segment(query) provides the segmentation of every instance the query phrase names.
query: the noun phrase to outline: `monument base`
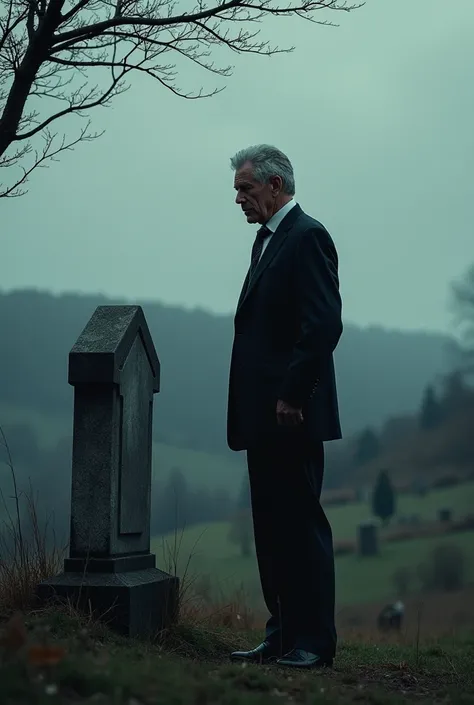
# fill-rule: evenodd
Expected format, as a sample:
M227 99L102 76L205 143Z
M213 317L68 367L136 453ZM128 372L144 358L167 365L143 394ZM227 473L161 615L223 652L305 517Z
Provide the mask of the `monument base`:
M65 572L38 585L37 596L43 602L57 601L62 603L66 601L85 613L92 613L115 631L127 637L152 637L171 624L177 615L179 583L179 579L155 568L122 572Z

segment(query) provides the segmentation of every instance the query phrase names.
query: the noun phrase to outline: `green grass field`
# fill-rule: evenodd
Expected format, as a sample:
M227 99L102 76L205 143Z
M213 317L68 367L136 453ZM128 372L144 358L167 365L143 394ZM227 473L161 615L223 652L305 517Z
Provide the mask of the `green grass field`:
M238 455L223 455L181 448L161 443L153 443L153 476L160 481L166 481L171 468L180 468L191 486L206 486L227 489L231 495L238 493L244 468ZM32 427L37 435L39 446L45 448L52 446L61 438L72 435L72 411L70 418L65 416L58 417L48 414L43 414L34 410L0 403L0 426L27 424Z
M212 575L212 580L219 590L226 594L243 584L251 603L256 603L261 599L255 557L241 558L238 547L228 542L229 523L193 526L179 537L179 572L183 573L191 553L190 574L200 576ZM470 534L385 545L382 555L374 561L360 561L354 556L340 557L337 561L338 600L340 605L392 598L391 576L398 567L413 567L420 563L433 546L444 541L456 541L469 552ZM223 486L234 492L238 489L242 475L242 467L233 457L188 450L162 444L154 444L154 477L165 478L172 467L180 467L190 483ZM423 520L435 519L439 508L452 508L455 517L470 513L474 504L474 482L460 486L431 492L423 497L400 495L398 502L398 514L418 514ZM72 434L72 418L55 418L49 415L37 413L30 409L17 408L0 404L0 425L27 423L35 429L42 446L51 445L63 436ZM329 508L327 512L332 525L335 540L354 539L358 523L370 517L370 508L361 502L350 505ZM162 565L168 561L163 556L163 539L158 537L153 540L153 547ZM168 545L173 544L175 538L170 536L165 538Z
M361 559L354 555L341 556L336 559L336 585L338 606L366 603L396 599L392 579L393 572L402 567L414 569L426 559L435 546L443 544L454 544L462 548L468 558L467 580L474 581L474 569L473 550L474 536L472 532L460 534L420 539L396 543L383 544L379 557ZM217 594L230 595L242 587L252 608L257 608L261 606L259 581L255 557L242 557L235 546L229 545L226 539L226 525L217 524L208 531L203 531L202 527L194 527L183 534L179 549L178 574L183 575L186 570L189 577L199 580L209 575ZM154 539L152 548L157 554L158 565L167 565L162 539ZM166 540L168 546L172 546L175 539L170 535ZM189 555L192 556L187 567Z
M162 565L165 560L164 544L178 555L178 572L182 575L187 568L188 575L198 579L209 575L217 591L228 594L243 586L251 606L260 606L260 589L255 557L241 557L239 547L228 541L229 523L221 523L193 526L177 534L153 539L153 549ZM435 546L445 543L454 543L464 549L468 562L468 580L474 580L474 552L472 548L474 537L472 532L420 539L402 542L382 544L381 554L377 558L361 559L354 555L341 556L336 559L336 570L338 605L343 605L394 599L392 577L395 570L402 567L414 568L425 560ZM472 508L474 497L474 482L457 487L434 491L422 498L407 496L399 497L399 512L405 514L417 513L424 519L435 519L438 508L450 506L457 517L468 513ZM344 507L329 508L328 513L336 539L353 539L359 522L368 518L368 507L362 504L355 504Z
M453 519L473 512L474 502L474 483L470 482L454 487L431 491L423 497L411 495L400 495L397 499L397 515L418 515L423 520L436 520L438 509L449 508L453 511ZM370 507L366 504L358 503L345 506L327 508L327 513L331 523L335 540L354 539L357 527L361 522L371 519Z
M153 443L153 472L154 478L164 481L172 468L176 467L180 468L191 486L206 486L212 488L226 488L231 496L235 496L239 489L245 468L237 460L237 455L233 461L232 456L228 456L180 448L160 443Z

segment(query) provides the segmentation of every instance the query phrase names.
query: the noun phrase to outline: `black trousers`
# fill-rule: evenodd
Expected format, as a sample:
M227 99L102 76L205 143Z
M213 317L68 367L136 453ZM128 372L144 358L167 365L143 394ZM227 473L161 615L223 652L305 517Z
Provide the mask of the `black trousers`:
M335 585L332 531L320 502L324 468L324 451L322 442L315 443L307 439L303 427L298 429L283 429L274 437L247 451L256 551L263 594L270 616L266 628L266 638L284 653L295 647L307 650L326 658L334 657L337 641L334 616L335 602Z

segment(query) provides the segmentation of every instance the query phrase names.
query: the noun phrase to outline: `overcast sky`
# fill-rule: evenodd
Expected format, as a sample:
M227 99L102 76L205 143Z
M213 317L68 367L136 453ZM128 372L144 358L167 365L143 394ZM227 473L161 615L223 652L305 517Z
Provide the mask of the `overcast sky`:
M326 224L338 247L346 322L402 328L450 329L450 315L447 305L449 285L474 259L474 0L369 0L364 8L348 15L326 16L341 22L338 29L315 26L301 20L264 21L261 33L282 46L295 44L295 52L272 57L224 55L236 67L225 91L212 99L192 102L177 98L146 77L137 76L131 91L115 100L112 108L92 110L93 127L107 130L101 139L82 146L32 177L28 196L1 202L0 288L36 287L53 291L102 292L132 301L145 298L221 312L233 312L247 266L255 229L247 224L235 203L229 157L241 147L261 142L273 143L288 154L295 168L298 201L306 211ZM181 87L187 88L223 86L220 78L182 68Z

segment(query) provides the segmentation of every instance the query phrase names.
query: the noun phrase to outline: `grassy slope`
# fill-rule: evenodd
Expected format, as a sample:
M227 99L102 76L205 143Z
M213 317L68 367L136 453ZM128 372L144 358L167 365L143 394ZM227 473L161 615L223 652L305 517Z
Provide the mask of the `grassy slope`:
M166 480L169 472L173 467L179 467L182 471L191 486L206 486L212 488L224 488L234 497L237 493L241 484L244 467L228 456L180 448L160 443L153 443L153 476L162 481Z
M339 557L336 562L338 603L342 605L382 600L393 599L392 574L399 567L415 567L425 559L434 546L443 543L455 543L464 549L468 558L468 579L474 579L474 561L472 557L472 533L421 539L398 543L384 544L380 557L362 560L353 555ZM191 527L178 535L178 543L180 570L184 570L190 556L189 572L194 576L210 574L222 592L227 593L241 585L245 588L250 603L256 606L260 592L255 557L245 558L240 555L239 548L228 541L229 524L225 522ZM433 492L422 498L403 496L399 498L399 511L403 514L417 513L425 519L435 518L438 507L451 507L456 515L465 514L472 510L474 495L474 483ZM354 538L358 522L367 518L369 510L362 503L345 507L329 508L328 512L336 539ZM163 539L155 538L153 548L160 560L163 554ZM169 546L175 544L175 536L169 536L164 538Z
M438 510L444 508L452 508L455 518L471 513L474 503L474 483L467 483L459 486L433 491L422 497L411 495L402 495L398 498L397 507L397 514L406 516L413 515L419 515L422 520L436 520ZM365 503L356 503L346 506L328 508L327 513L333 528L334 538L338 540L355 538L357 527L360 523L371 518L371 510Z
M455 544L463 548L468 558L467 580L474 580L474 561L472 557L473 532L460 534L420 539L410 541L384 544L380 557L361 559L353 555L341 556L336 559L336 585L338 606L395 599L392 575L397 568L404 567L415 568L426 559L433 548L441 544ZM200 546L199 540L204 541L206 534L199 535L198 530L194 528L189 530L180 547L180 560L178 572L182 574L186 568L188 556L192 554L187 574L197 579L210 574L218 591L228 596L238 588L243 587L250 605L254 608L259 607L260 588L255 557L243 558L236 547L228 547L224 530L219 533L220 524L213 526L213 549L215 553L206 553ZM159 565L163 555L163 542L158 539L153 542L153 549L157 555ZM170 537L167 542L170 546L175 540ZM192 548L197 540L196 548Z
M154 476L161 481L165 481L170 470L175 467L180 468L191 485L206 485L210 487L226 488L231 494L235 494L240 486L243 468L238 461L236 456L228 456L180 448L162 443L153 443L153 466ZM48 447L55 444L61 437L72 436L72 418L56 417L46 414L41 414L34 410L0 403L0 425L28 424L36 431L40 447Z
M65 703L108 703L116 705L144 705L148 703L171 705L273 705L285 703L308 705L400 705L406 701L430 704L456 705L474 703L474 688L472 664L474 656L474 640L467 636L457 641L407 645L341 644L334 671L297 673L273 667L229 665L227 653L231 647L253 641L253 635L236 634L229 631L211 632L188 630L186 637L194 642L192 650L182 639L174 639L167 648L115 638L95 626L82 630L76 622L48 614L27 620L30 644L40 642L40 629L49 628L48 643L66 647L65 656L58 666L48 670L29 664L26 656L7 654L0 663L0 702L5 705L24 703L57 705Z

